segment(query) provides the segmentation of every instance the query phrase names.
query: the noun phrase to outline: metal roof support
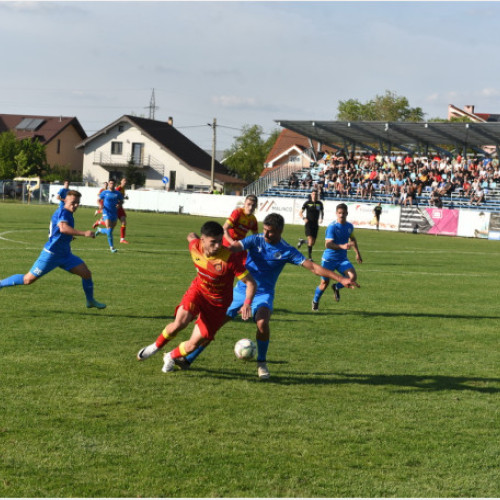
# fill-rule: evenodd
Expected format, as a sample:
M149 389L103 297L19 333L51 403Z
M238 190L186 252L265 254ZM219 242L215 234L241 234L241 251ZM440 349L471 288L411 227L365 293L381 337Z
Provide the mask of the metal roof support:
M358 142L357 144L362 147L368 150L376 152L378 151L377 149L373 147L363 143ZM334 131L335 135L336 135L345 141L349 141L351 138L337 131ZM315 127L322 129L328 132L332 132L329 128L322 125L320 125L314 124ZM353 140L354 144L356 144L355 140L354 142Z

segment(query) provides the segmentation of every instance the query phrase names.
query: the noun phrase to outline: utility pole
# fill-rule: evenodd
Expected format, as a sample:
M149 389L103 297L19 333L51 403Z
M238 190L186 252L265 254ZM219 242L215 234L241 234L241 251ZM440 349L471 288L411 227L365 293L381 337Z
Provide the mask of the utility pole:
M149 109L149 119L155 120L155 110L159 108L155 105L155 95L154 88L153 88L149 106L145 107L148 109Z
M214 176L215 162L216 140L216 118L213 119L213 123L211 126L213 131L212 148L211 170L211 191L213 194L214 188Z

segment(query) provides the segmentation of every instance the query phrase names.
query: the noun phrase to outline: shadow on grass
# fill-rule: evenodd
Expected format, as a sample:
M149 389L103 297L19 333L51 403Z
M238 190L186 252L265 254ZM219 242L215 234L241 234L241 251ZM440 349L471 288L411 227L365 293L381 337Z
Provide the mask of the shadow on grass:
M431 375L389 375L334 373L312 373L301 375L286 375L274 374L271 367L271 377L265 383L281 385L347 385L345 384L376 386L391 388L408 388L423 391L470 391L488 394L495 394L500 392L500 387L487 387L492 384L500 385L500 378L470 377ZM248 380L249 374L230 370L219 371L206 369L199 367L192 367L190 372L202 372L214 377L224 379L235 379L239 378ZM284 362L268 362L268 365L284 364ZM256 383L260 381L255 377Z
M301 316L304 315L311 315L312 317L325 316L331 316L333 311L336 317L338 316L357 316L367 318L375 318L379 317L388 318L394 317L417 318L450 319L479 320L483 319L500 320L500 315L493 315L489 316L483 315L448 314L438 313L414 312L400 311L402 312L387 312L346 310L334 311L330 308L326 310L317 312L307 311L293 311L285 309L274 309L273 320L281 320L275 313L282 313ZM294 321L289 318L286 318L286 321Z

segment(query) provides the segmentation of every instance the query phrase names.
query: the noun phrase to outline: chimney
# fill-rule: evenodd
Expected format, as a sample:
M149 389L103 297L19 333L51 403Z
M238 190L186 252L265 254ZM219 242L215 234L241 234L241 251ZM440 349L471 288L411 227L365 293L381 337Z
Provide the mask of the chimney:
M474 114L474 110L475 106L473 105L466 105L465 107L464 105L464 109L467 113L471 114Z
M168 117L167 123L171 126L173 126L173 117L169 116L171 117Z

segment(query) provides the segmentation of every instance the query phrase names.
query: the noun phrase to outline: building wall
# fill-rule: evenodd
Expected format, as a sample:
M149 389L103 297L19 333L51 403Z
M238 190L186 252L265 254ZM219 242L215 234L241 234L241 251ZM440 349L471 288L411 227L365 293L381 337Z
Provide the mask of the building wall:
M81 149L76 149L76 145L82 141L82 138L73 126L67 126L64 130L48 143L46 145L46 150L47 162L52 166L58 165L61 166L68 166L72 173L82 173L83 167L83 153Z
M110 173L117 172L125 174L128 160L132 157L132 147L134 143L143 144L141 162L149 166L143 167L146 175L146 188L155 189L164 189L163 177L167 176L171 181L171 172L176 171L175 190L187 190L189 185L194 190L202 189L202 186L210 187L210 179L202 176L197 172L190 169L176 157L143 134L141 130L127 122L122 122L109 129L106 134L97 137L86 145L84 149L83 170L83 178L84 182L101 184L109 179ZM112 154L112 142L121 143L121 153ZM121 166L100 166L98 161L119 163Z

